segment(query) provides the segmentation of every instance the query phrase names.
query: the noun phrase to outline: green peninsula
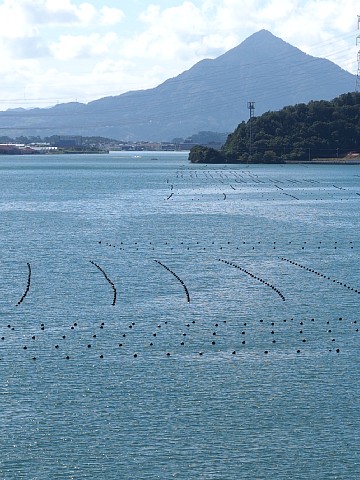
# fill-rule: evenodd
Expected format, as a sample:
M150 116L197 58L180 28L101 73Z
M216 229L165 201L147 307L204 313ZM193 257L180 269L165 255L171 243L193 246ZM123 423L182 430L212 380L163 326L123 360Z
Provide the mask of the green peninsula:
M240 123L233 133L229 134L225 143L220 150L198 145L190 149L189 158L190 163L278 163L331 160L336 161L352 155L357 157L360 151L360 92L352 92L337 97L331 101L312 101L307 104L302 103L292 106L287 106L278 111L269 111L258 117L254 117Z

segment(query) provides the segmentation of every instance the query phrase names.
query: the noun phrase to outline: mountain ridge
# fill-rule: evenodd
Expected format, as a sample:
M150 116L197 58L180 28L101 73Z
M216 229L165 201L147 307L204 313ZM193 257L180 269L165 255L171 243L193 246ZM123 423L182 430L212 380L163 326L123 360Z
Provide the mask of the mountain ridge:
M316 100L330 100L341 94L354 90L356 77L328 60L308 55L265 30L260 30L247 38L240 44L214 59L203 59L187 70L150 89L130 91L120 95L104 97L85 104L76 102L60 104L49 108L0 112L0 126L2 130L9 126L9 134L44 134L60 134L99 135L126 140L170 140L175 137L185 137L202 130L224 132L232 131L242 121L248 117L247 101L256 101L256 115L288 105Z

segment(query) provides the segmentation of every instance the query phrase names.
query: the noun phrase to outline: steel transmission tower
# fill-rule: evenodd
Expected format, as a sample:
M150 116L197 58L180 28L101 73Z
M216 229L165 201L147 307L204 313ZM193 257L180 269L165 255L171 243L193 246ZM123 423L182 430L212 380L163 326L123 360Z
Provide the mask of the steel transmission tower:
M249 149L250 157L252 154L252 148L253 138L252 123L252 119L254 115L255 103L254 101L251 101L247 102L247 107L249 110Z

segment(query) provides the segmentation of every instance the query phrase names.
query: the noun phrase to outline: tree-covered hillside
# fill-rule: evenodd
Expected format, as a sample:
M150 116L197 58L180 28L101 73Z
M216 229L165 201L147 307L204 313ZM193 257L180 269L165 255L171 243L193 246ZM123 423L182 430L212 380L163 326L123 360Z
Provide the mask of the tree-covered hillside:
M190 151L189 160L193 163L241 163L245 162L262 163L271 163L289 161L304 161L316 158L334 158L341 157L352 151L360 151L360 92L343 94L331 101L312 101L307 104L298 104L294 106L288 106L276 112L268 112L260 116L239 124L235 131L229 135L226 142L220 152L204 147L195 147Z

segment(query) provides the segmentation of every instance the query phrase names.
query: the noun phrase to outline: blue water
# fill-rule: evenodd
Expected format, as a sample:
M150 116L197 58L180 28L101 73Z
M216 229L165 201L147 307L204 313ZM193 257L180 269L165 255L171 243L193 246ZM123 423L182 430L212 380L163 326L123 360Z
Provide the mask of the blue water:
M135 155L0 157L0 426L0 479L307 479L360 479L359 430L360 278L359 245L360 166L256 165L189 165L186 154L150 154Z

